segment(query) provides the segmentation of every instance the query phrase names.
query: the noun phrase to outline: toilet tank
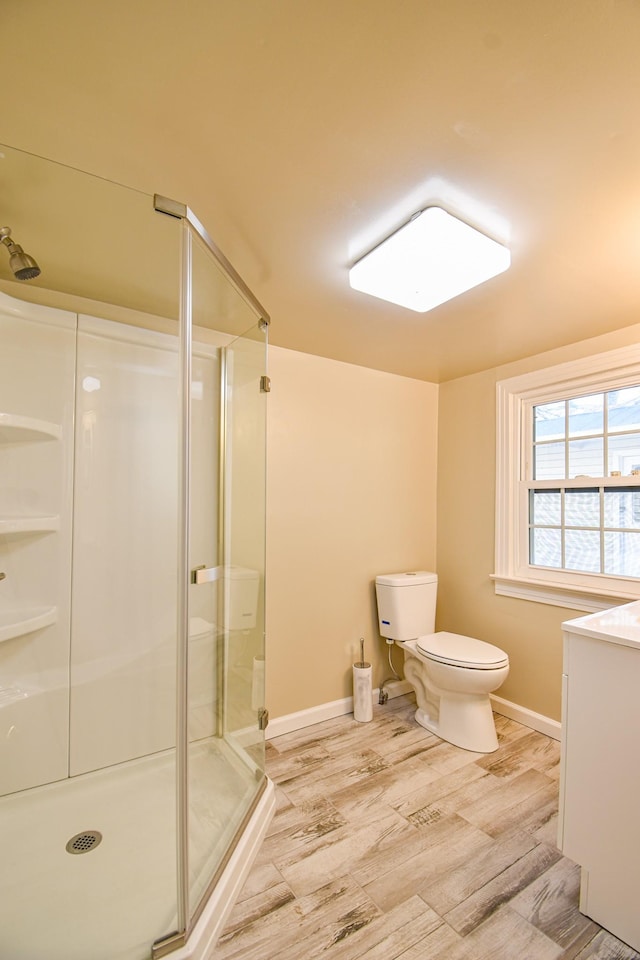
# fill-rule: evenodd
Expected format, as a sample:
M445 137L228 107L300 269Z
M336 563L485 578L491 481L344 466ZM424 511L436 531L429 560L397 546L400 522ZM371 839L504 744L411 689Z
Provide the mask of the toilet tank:
M260 576L257 570L232 565L225 568L224 579L226 619L225 627L230 630L245 630L254 628L256 624L257 605L259 592Z
M435 632L436 597L437 593L437 574L425 571L418 571L405 573L380 575L375 578L380 636L388 639L405 641Z

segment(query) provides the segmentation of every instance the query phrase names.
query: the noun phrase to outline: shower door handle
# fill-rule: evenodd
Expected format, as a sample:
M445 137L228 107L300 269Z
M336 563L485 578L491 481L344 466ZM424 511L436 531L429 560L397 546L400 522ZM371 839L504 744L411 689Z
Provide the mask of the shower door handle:
M219 566L209 567L204 565L194 568L191 572L191 583L197 585L212 582L218 580L222 575L224 568Z

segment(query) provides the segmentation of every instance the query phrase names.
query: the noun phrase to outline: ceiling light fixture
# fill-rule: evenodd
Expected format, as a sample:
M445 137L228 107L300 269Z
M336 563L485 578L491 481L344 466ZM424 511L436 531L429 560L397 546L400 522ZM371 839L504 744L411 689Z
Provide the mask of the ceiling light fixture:
M510 266L510 251L506 247L450 214L441 207L431 206L415 214L409 221L358 261L349 271L350 286L354 289L418 312L426 312L503 272Z

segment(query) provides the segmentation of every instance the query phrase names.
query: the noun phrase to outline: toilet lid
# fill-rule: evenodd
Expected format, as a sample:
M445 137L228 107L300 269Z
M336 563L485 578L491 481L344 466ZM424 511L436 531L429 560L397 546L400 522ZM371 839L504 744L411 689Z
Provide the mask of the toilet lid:
M496 669L509 665L508 656L499 648L476 638L445 632L440 632L418 638L417 643L418 650L429 659L451 665L477 669Z

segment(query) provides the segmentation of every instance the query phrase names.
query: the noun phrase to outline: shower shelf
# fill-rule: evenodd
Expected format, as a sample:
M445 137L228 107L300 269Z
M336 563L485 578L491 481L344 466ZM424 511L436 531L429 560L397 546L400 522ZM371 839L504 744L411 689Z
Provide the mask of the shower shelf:
M12 537L20 535L33 533L37 534L58 531L60 527L60 520L58 516L26 517L14 517L0 516L0 536Z
M62 434L61 427L55 423L7 413L0 413L0 442L5 444L55 439L60 439Z
M4 611L0 609L0 643L17 637L25 635L52 624L57 620L57 607L48 607L46 608L33 608Z

